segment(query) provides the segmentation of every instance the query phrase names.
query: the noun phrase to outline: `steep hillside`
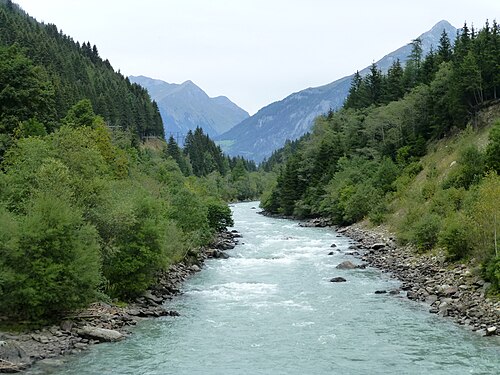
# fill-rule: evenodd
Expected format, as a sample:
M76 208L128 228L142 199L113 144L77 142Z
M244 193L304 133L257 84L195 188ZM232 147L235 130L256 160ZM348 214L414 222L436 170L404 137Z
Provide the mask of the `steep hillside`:
M190 130L194 130L198 127L202 128L204 132L211 136L215 136L223 133L229 130L235 125L248 118L249 114L232 102L226 97L222 96L211 98L200 88L191 81L187 81L181 84L172 84L143 76L129 76L130 81L138 84L147 89L152 98L157 102L163 121L166 134L178 133L185 134Z
M45 110L44 120L54 123L63 118L72 106L82 99L89 99L97 114L101 115L109 125L130 130L138 136L164 136L162 124L156 104L152 103L147 91L138 85L132 83L118 72L114 71L109 61L100 58L96 45L92 46L89 42L81 44L59 30L56 25L39 23L10 1L0 0L0 46L14 48L9 53L19 54L28 59L38 70L36 78L45 81L46 92L51 95L52 107L50 116ZM12 66L6 66L5 74L11 74L22 80L20 71L15 71ZM0 92L2 92L2 84L9 79L4 75L0 81ZM3 124L8 129L15 125ZM24 117L17 120L26 120L30 117ZM8 91L4 91L2 95L8 95ZM23 83L29 85L28 81Z
M280 101L268 105L249 118L245 120L226 133L217 138L224 151L232 155L241 155L259 162L267 157L276 149L282 146L287 139L296 139L310 130L314 120L319 115L325 113L330 109L336 110L342 106L348 94L353 75L339 79L322 87L309 88L293 94ZM420 36L422 43L422 51L424 55L428 53L432 46L437 47L441 33L445 30L451 40L454 40L457 30L446 21L440 21L430 30ZM407 60L412 48L410 43L383 57L375 64L385 73L393 63L398 59L403 63ZM363 76L369 72L369 66L359 72Z

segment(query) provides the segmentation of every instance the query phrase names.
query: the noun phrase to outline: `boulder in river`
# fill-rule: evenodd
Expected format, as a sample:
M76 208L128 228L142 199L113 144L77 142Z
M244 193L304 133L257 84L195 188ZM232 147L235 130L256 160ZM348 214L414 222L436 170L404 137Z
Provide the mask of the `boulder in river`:
M341 277L335 277L331 279L330 278L330 282L346 282L347 280L345 278Z
M336 266L337 269L354 269L358 267L353 263L349 261L344 261Z
M493 327L488 327L485 332L486 336L490 336L495 335L497 331L497 327L495 326L491 326Z
M82 337L87 338L93 339L104 342L109 342L121 340L124 336L123 334L115 330L106 329L102 328L87 326L85 326L77 331L78 335Z

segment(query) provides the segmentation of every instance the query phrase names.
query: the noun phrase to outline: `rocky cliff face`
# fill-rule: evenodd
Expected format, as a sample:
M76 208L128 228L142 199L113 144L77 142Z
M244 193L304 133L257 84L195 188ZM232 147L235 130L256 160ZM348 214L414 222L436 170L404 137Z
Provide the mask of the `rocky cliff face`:
M226 97L222 96L211 98L199 87L191 81L187 81L181 84L173 84L143 76L130 76L129 80L142 86L147 89L152 99L157 102L164 125L166 137L170 135L179 136L185 135L189 130L193 130L197 127L201 127L205 133L212 137L216 136L229 130L234 126L250 116L249 114L232 102Z
M261 109L254 115L246 119L227 132L216 138L220 143L223 150L231 155L241 155L259 162L269 155L276 149L284 145L287 139L293 140L298 138L310 130L315 118L331 109L335 110L342 106L349 91L352 75L320 87L310 88L294 93L282 100L271 104ZM442 31L445 30L453 42L457 29L445 21L440 21L430 30L420 36L424 55L428 53L432 47L437 48ZM403 64L411 53L411 44L407 44L377 61L377 65L384 73L398 58ZM363 75L367 74L369 67L359 71Z

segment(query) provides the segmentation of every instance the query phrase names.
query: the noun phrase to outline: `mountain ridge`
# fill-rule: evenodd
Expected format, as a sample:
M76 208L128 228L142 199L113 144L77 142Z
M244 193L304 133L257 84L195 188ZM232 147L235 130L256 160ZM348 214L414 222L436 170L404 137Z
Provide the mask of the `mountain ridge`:
M231 155L241 155L259 162L270 155L275 150L282 146L288 139L292 140L298 138L310 130L314 120L319 115L325 113L331 109L335 110L341 107L348 93L353 75L349 75L318 87L310 87L291 94L279 101L270 104L262 108L254 115L244 120L230 130L215 138L225 152ZM453 41L457 30L447 20L441 20L428 31L421 34L423 54L427 54L432 46L437 47L443 28ZM398 58L403 65L411 51L411 42L389 53L376 62L378 68L385 72ZM362 76L367 74L370 66L359 71Z
M166 136L184 134L201 126L205 133L212 137L219 135L229 130L235 125L249 117L248 113L224 96L211 97L191 80L187 80L180 84L171 83L141 75L139 76L129 76L130 81L138 84L147 89L152 99L156 101L163 121Z

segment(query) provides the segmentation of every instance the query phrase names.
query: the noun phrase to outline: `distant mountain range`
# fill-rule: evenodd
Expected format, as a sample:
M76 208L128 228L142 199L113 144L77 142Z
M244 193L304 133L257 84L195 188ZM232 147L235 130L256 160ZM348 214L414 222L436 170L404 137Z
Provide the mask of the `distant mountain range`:
M336 110L342 106L348 93L353 75L340 79L323 86L306 89L290 95L284 99L271 104L261 109L254 115L244 120L230 130L215 138L225 152L231 155L240 155L258 162L269 156L275 150L283 145L287 139L293 140L298 138L310 130L314 120L317 116L326 112L330 109ZM438 23L430 30L420 36L424 55L430 51L431 47L437 48L442 31L445 30L453 43L458 30L445 20ZM383 57L383 58L375 63L385 73L397 58L404 64L410 54L412 47L410 43ZM367 75L369 67L360 71L360 75Z
M167 139L171 134L180 139L190 130L201 127L205 133L213 137L228 131L234 126L249 117L248 113L224 96L211 98L198 86L189 80L181 84L173 84L143 76L130 76L129 80L147 89L152 99L157 102L164 126Z

